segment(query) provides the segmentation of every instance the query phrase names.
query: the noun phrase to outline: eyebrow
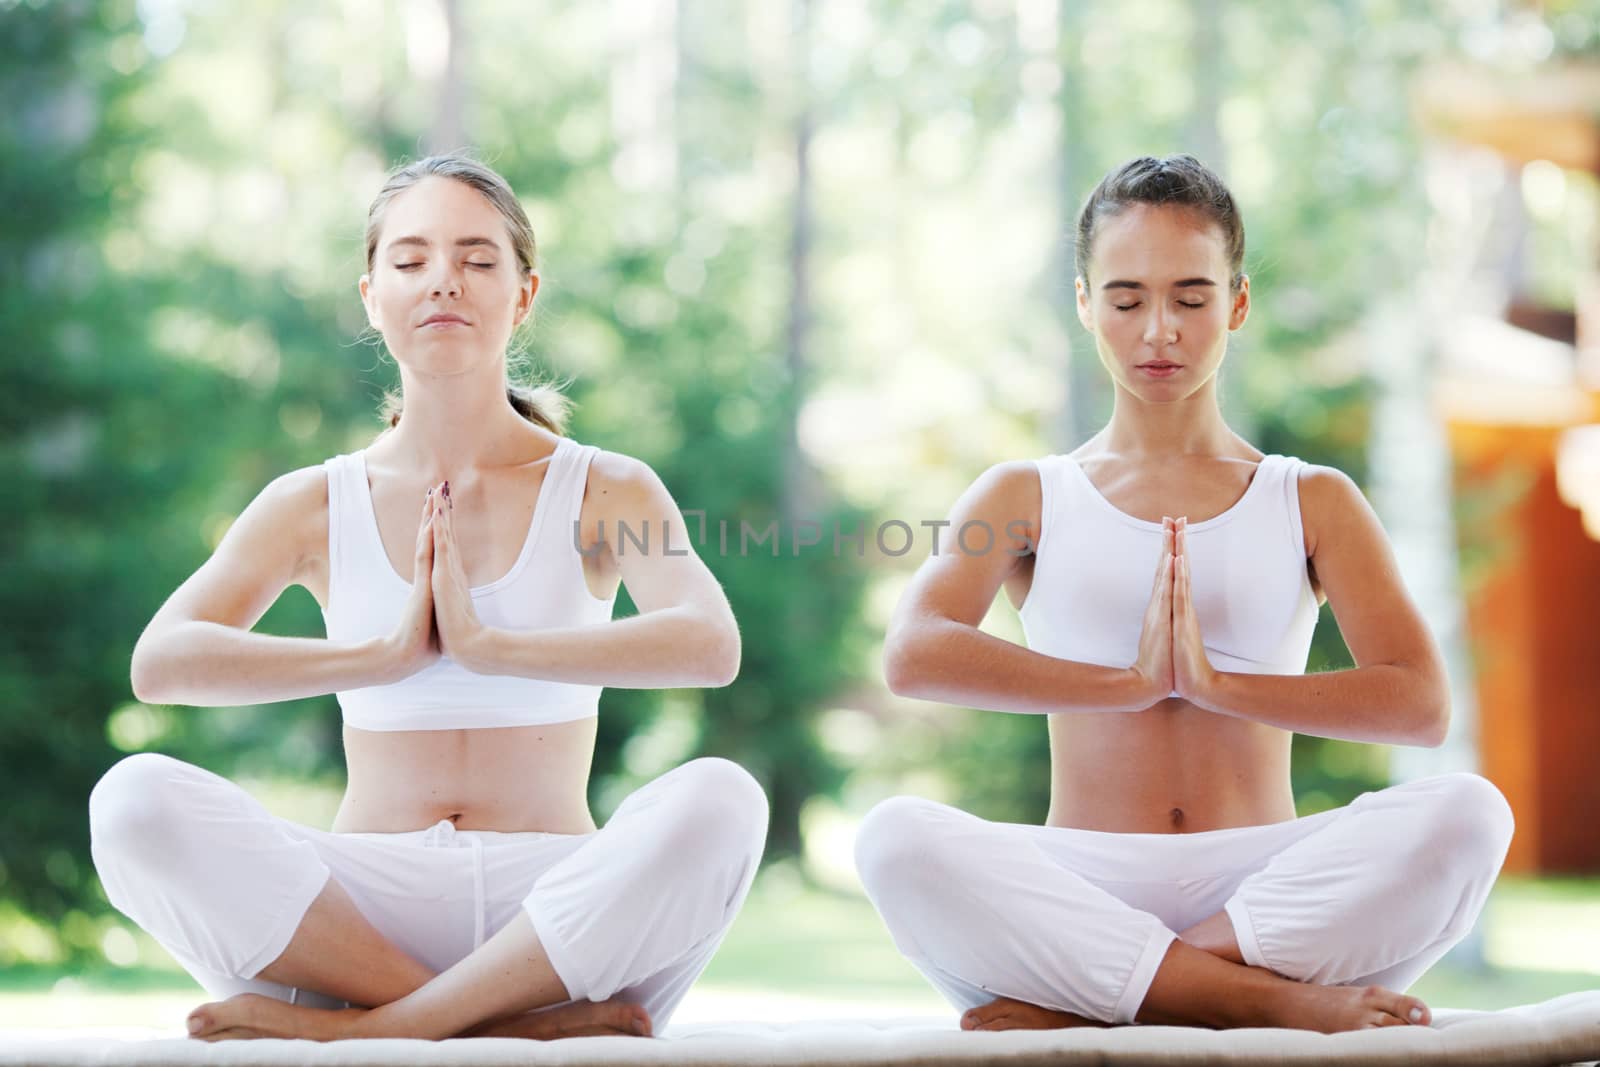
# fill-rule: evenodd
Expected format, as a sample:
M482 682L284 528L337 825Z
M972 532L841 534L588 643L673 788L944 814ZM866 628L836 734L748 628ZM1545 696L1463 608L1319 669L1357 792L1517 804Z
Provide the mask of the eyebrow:
M1176 288L1209 287L1216 288L1216 283L1209 278L1199 277L1194 277L1177 281L1172 285ZM1141 283L1129 280L1111 280L1102 285L1102 290L1117 289L1124 289L1143 290L1147 288Z
M497 243L491 238L479 236L459 238L454 244L458 247L485 246L498 249ZM431 247L432 243L425 237L414 235L409 235L396 238L390 242L390 247L402 245L408 245L424 247Z

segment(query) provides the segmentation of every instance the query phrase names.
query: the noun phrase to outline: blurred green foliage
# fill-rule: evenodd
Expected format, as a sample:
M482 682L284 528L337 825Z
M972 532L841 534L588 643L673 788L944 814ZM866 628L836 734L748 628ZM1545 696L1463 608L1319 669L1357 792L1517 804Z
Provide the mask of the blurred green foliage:
M331 697L245 709L149 708L131 700L127 658L143 625L261 487L282 472L362 447L378 431L377 398L397 380L386 354L357 340L365 325L355 295L365 206L389 164L419 155L438 127L447 81L460 91L459 129L522 195L542 244L542 284L530 345L536 365L571 381L577 438L650 461L683 507L708 516L702 554L728 591L746 640L742 676L724 690L605 693L592 795L601 817L637 784L700 752L730 756L753 770L773 800L772 856L800 851L799 813L808 796L839 794L852 772L931 782L990 818L1040 819L1049 783L1043 720L949 709L885 724L876 664L891 589L915 563L832 554L830 539L798 556L715 551L718 519L761 527L803 509L826 530L937 516L986 465L1068 446L1059 424L1069 357L1098 370L1068 307L1071 215L1100 173L1130 155L1213 143L1245 211L1256 312L1236 341L1224 387L1256 445L1364 475L1368 386L1343 345L1374 292L1405 284L1426 215L1414 178L1420 146L1403 107L1408 76L1462 28L1421 0L1183 3L683 3L667 28L612 20L605 4L462 4L461 64L447 65L437 5L0 2L0 190L8 209L0 235L0 443L14 487L0 579L0 765L15 805L0 829L0 916L28 945L0 945L0 958L85 959L103 951L111 921L88 860L85 798L100 773L124 753L156 748L234 776L339 784L338 713ZM1302 739L1293 768L1303 808L1338 804L1383 781L1382 751ZM823 743L820 717L842 707L869 708L871 751ZM268 633L321 635L316 603L297 589L259 624ZM804 347L792 351L795 235L810 249ZM1348 656L1326 616L1315 637L1311 669L1344 667ZM813 130L805 185L795 165L799 118Z

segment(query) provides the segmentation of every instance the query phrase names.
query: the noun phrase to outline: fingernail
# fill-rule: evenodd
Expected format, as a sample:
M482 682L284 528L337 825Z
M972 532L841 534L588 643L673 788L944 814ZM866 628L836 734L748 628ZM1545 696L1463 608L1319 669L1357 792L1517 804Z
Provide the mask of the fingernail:
M443 483L442 492L443 497L448 500L450 497L449 484L447 480Z
M203 1026L203 1021L197 1017L192 1017L187 1020L188 1031L192 1034L199 1032Z
M1413 1008L1410 1012L1410 1020L1414 1023L1419 1023L1424 1015L1420 1008Z

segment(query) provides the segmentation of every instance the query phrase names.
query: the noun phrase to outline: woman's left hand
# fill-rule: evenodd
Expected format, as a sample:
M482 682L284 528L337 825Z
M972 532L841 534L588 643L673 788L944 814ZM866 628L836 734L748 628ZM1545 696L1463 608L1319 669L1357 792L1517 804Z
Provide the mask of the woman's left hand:
M443 505L436 514L433 526L434 548L432 587L436 627L441 653L471 671L470 652L473 642L483 629L472 603L469 586L453 533L453 505L446 480L437 492Z
M1174 687L1180 696L1204 708L1213 689L1217 675L1206 656L1198 616L1193 603L1187 542L1186 519L1170 520L1175 526L1175 568L1173 592L1173 657Z

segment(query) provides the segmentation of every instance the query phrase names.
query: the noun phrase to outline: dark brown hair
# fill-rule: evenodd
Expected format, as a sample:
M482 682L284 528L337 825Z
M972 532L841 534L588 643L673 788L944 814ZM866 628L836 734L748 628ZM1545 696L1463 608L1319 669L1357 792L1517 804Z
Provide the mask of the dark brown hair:
M365 237L367 270L372 271L387 204L402 192L429 177L438 176L462 182L483 195L502 216L520 270L525 277L536 270L537 248L532 225L508 182L494 170L461 152L427 157L392 170L369 208ZM510 381L508 366L507 397L514 409L525 418L560 436L564 434L572 402L551 383L535 380L524 384ZM391 428L398 424L404 400L398 391L389 391L383 399L382 416ZM521 361L525 355L520 349L508 354L508 363Z
M1158 158L1146 156L1128 161L1107 174L1089 195L1080 214L1077 227L1076 268L1087 286L1089 279L1089 263L1098 222L1136 204L1181 207L1192 211L1221 230L1230 268L1230 288L1237 293L1244 278L1243 265L1245 246L1244 226L1233 197L1220 178L1191 155L1181 154Z

